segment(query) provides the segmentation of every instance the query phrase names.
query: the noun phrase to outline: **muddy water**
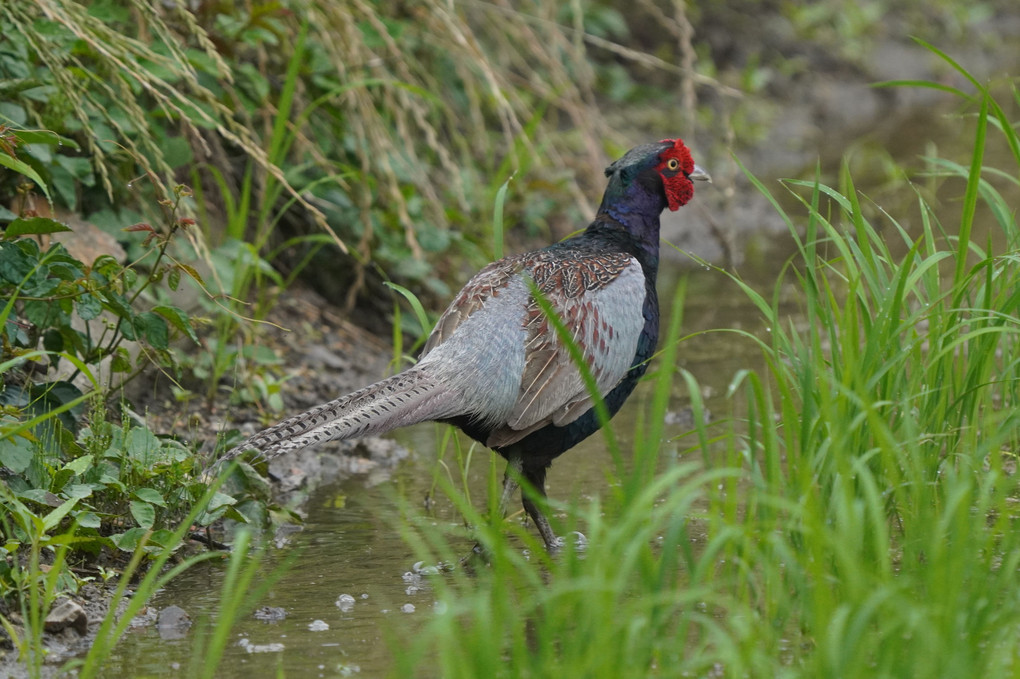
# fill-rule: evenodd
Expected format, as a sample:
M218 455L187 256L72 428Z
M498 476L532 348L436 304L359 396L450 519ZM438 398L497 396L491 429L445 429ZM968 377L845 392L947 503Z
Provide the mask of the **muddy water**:
M308 513L303 530L290 536L286 549L271 549L263 567L266 574L297 553L297 559L260 605L282 608L287 616L279 622L263 622L249 617L236 626L217 677L231 678L275 676L278 668L288 677L384 676L392 666L387 631L413 632L426 623L435 601L427 579L413 578L415 555L391 527L401 521L394 498L401 498L421 514L418 520L455 523L459 518L449 502L439 496L426 511L424 500L432 487L437 425L426 424L400 432L396 438L414 453L381 483L368 476L355 477L315 492L306 505ZM110 676L174 676L186 670L205 630L202 624L215 613L224 567L220 564L201 564L154 597L153 608L178 605L188 612L195 624L182 639L161 639L155 625L130 632L106 668ZM719 271L698 270L686 273L685 335L716 328L754 329L756 313ZM715 409L735 371L761 361L750 342L726 333L690 337L681 345L682 365L700 380L709 409ZM582 499L607 492L606 468L613 465L600 436L596 435L557 460L549 474L548 491L559 500ZM644 382L613 423L624 452L632 440L637 415L646 407L652 384ZM476 506L484 502L489 452L480 449L470 469L470 487ZM680 274L667 272L660 282L663 308L668 308ZM670 408L681 422L689 399L679 385ZM771 286L776 271L770 266L743 273ZM666 432L674 437L688 428L678 423ZM786 256L778 252L763 261L783 261ZM678 444L667 444L666 450L676 452Z

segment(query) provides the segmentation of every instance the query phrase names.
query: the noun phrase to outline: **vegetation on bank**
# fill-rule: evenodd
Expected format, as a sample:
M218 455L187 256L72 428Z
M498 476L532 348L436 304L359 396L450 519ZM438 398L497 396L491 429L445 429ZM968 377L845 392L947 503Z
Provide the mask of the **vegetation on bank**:
M187 538L221 518L264 528L273 510L263 477L242 464L223 482L205 474L214 433L156 431L123 396L132 383L158 372L179 399L279 409L271 357L250 353L244 340L299 275L313 275L325 258L347 257L351 276L328 282L349 303L372 303L385 270L426 298L444 297L461 261L487 260L493 202L552 237L565 217L589 211L603 156L624 147L594 103L644 106L661 95L660 77L681 83L675 103L690 125L752 125L752 113L735 106L709 124L693 92L712 102L767 86L769 69L750 64L738 80L716 72L705 54L694 73L689 15L662 16L667 35L638 50L623 15L611 5L557 9L547 2L509 13L488 6L457 13L437 1L399 10L363 3L200 6L194 13L170 3L15 1L0 4L7 37L0 50L0 293L2 332L0 412L0 624L33 675L41 672L43 621L54 600L92 580L135 591L126 617L108 617L80 672L93 676L131 616L168 578L215 553L185 557ZM1016 494L1016 216L996 188L1017 183L1015 168L982 168L986 143L1005 143L1020 166L1015 120L973 79L966 94L976 131L971 168L933 160L930 172L966 178L959 224L940 224L926 199L918 197L918 233L861 201L846 171L839 186L790 185L804 208L784 214L800 247L770 299L748 289L773 332L759 343L770 370L733 377L731 418L698 427L681 462L663 465L656 444L671 382L681 379L699 394L692 376L674 367L680 329L664 345L659 391L633 472L622 472L614 524L601 521L598 505L569 511L589 535L589 551L527 561L464 502L463 510L494 554L492 569L435 580L447 604L400 670L435 660L439 676L590 674L594 676L724 673L729 676L891 676L1014 672L1018 543L1010 533ZM230 558L219 627L191 673L213 675L230 623L272 580L248 592L258 567L242 531ZM66 222L80 218L117 237L125 257L79 255L58 241ZM444 535L409 526L406 538L431 560L453 556ZM836 28L851 59L875 19L862 10ZM804 327L792 327L779 310L781 284L802 290ZM829 41L829 22L805 8L792 7L790 22ZM995 221L996 233L972 237L976 214ZM412 337L428 324L423 313L400 317ZM634 70L652 66L656 76L639 79Z

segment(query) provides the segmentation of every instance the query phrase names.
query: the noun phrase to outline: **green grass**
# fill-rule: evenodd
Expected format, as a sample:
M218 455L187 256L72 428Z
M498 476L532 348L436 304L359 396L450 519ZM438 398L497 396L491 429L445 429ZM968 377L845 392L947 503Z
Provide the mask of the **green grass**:
M103 676L103 665L115 645L131 627L132 620L139 615L155 594L172 580L199 563L211 560L227 561L215 631L207 642L197 645L189 676L214 677L233 626L239 616L248 613L282 573L282 567L268 574L261 571L264 548L253 549L248 531L239 531L230 554L208 551L184 557L180 556L179 548L186 542L201 514L209 510L226 473L209 486L173 531L148 531L139 541L128 564L121 569L109 603L109 611L101 622L87 653L64 664L60 673L74 671L80 678ZM28 557L23 565L17 563L7 577L17 583L22 591L16 618L0 615L0 622L28 677L42 677L48 647L44 640L44 620L57 595L75 589L66 582L65 564L71 548L83 542L72 530L58 535L48 535L74 505L71 500L42 518L34 515L5 487L0 487L0 498L7 507L18 507L3 522L6 531L8 522L17 524L28 544ZM43 553L53 553L52 559L43 559ZM156 541L157 533L170 533Z
M919 192L911 230L857 193L846 167L836 188L811 181L786 184L803 208L789 215L758 180L750 178L784 216L796 241L796 254L781 267L773 295L762 295L732 276L755 304L769 330L761 336L734 330L759 347L768 369L734 374L726 400L730 411L714 423L696 425L688 451L666 460L652 431L635 449L633 471L616 470L619 490L602 505L557 508L568 516L563 532L582 526L590 542L585 552L569 548L552 560L520 526L493 527L448 489L493 555L490 567L434 580L441 606L424 634L402 644L394 675L458 677L658 676L851 677L1020 676L1020 533L1016 530L1018 487L1016 469L1020 423L1020 232L1014 211L997 186L1017 190L1018 137L1003 108L973 79L973 153L968 167L932 160L948 191L960 186L959 216L949 229ZM666 338L649 422L660 422L671 388L684 384L699 409L699 385L675 363L684 346L676 326ZM421 557L432 561L456 558L450 539L427 528L404 530ZM984 168L986 145L1005 143L1017 162L1014 168ZM798 314L779 311L791 286L800 292ZM530 559L504 539L508 531L530 548Z

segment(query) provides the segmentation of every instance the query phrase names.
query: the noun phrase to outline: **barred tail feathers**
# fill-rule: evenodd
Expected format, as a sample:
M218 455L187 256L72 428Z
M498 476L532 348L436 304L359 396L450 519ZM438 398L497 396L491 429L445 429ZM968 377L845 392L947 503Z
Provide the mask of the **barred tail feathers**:
M448 406L442 397L445 390L419 365L353 393L305 411L257 433L227 453L223 459L228 460L248 450L257 450L263 458L270 459L284 453L332 440L342 440L383 433L399 427L442 417Z

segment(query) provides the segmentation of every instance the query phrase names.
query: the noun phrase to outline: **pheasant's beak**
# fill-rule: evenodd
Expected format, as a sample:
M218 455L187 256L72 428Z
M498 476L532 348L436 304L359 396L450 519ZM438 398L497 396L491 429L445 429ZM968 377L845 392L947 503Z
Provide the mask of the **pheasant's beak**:
M708 172L702 168L695 164L692 172L688 174L688 178L692 180L706 181L710 183L712 182L711 178Z

